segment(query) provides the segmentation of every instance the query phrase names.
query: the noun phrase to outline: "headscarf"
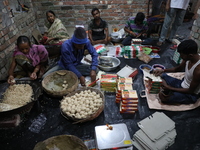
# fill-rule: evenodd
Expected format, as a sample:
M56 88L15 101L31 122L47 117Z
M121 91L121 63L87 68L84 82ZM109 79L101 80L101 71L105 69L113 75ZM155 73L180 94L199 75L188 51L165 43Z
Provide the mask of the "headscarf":
M54 24L50 24L49 22L45 24L45 29L48 34L48 37L53 38L57 38L60 40L53 40L48 43L51 44L57 44L61 43L66 40L69 39L69 35L67 30L63 24L60 19L57 18L56 17L53 23Z
M71 40L73 43L78 44L86 44L88 41L87 35L85 29L81 28L83 27L79 27L75 29L74 34Z

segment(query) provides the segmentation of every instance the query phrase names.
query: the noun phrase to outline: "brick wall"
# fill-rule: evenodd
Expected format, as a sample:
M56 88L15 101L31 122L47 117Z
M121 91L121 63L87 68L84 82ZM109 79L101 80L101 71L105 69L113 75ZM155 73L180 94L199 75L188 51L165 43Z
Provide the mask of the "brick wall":
M45 12L49 10L53 10L57 16L57 17L61 19L63 23L66 27L74 27L74 25L78 24L82 24L86 26L87 28L88 21L92 19L91 10L95 7L99 8L101 12L101 17L107 21L109 25L120 24L124 24L130 16L135 16L137 12L143 12L147 15L147 4L148 0L91 0L58 0L32 0L33 4L35 7L37 14L38 20L38 24L40 28L40 29L43 33L43 26L44 22L46 19Z
M192 28L192 29L190 34L192 38L193 39L197 42L198 46L199 47L200 47L200 7L197 12L198 17L197 18L194 22ZM199 53L200 53L200 49L199 48Z
M56 13L57 17L61 19L66 27L73 27L77 24L82 24L86 26L89 20L93 18L91 14L91 9L95 7L99 8L101 12L101 17L107 21L110 25L123 24L127 21L128 17L135 16L137 12L141 11L147 14L147 4L148 0L86 0L31 0L19 1L31 8L28 12L22 12L16 0L0 0L0 80L6 79L12 56L13 51L15 46L17 37L21 35L25 35L30 37L33 29L38 28L43 33L43 24L46 19L45 12L49 10L53 10Z
M10 61L15 46L16 40L19 35L27 35L29 38L33 29L38 28L43 33L43 24L46 19L45 12L49 10L53 10L56 13L57 17L61 19L65 26L71 28L78 24L83 24L87 27L88 21L93 18L91 14L91 9L95 7L99 8L101 12L101 17L107 21L111 26L114 25L124 24L130 16L135 16L137 12L141 11L147 15L147 6L148 0L28 0L20 1L30 7L30 10L27 12L21 12L18 4L16 0L0 0L0 80L7 78L7 73L10 65ZM192 38L196 40L200 47L200 17L196 17L197 19L194 23L191 33ZM200 10L198 10L198 15L200 16ZM198 0L191 0L196 2ZM12 9L13 15L11 12Z
M0 16L0 80L6 79L8 74L7 74L10 64L17 37L21 35L25 35L29 37L30 37L31 33L34 28L38 28L36 20L35 12L31 8L29 12L24 12L16 11L16 8L18 8L18 4L16 0L0 0L0 11L1 9ZM28 6L32 7L31 0L28 1L30 2L26 2ZM13 15L11 12L12 9Z

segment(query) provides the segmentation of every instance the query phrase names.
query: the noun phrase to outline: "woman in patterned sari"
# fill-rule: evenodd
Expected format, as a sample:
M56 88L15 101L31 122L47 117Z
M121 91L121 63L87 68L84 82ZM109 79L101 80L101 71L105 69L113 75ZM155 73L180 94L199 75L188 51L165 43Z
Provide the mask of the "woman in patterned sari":
M44 46L42 45L31 45L29 38L25 36L19 36L17 40L17 45L13 54L12 62L8 73L9 74L8 81L9 84L13 84L13 82L12 82L14 78L29 77L33 80L38 79L36 78L41 78L44 73L46 68L48 64L48 53ZM15 70L17 65L19 66L18 69L18 71Z
M46 16L48 21L49 22L45 23L45 30L46 30L44 34L43 38L41 42L41 44L50 45L61 45L65 40L69 39L69 36L67 30L63 24L62 23L60 19L56 18L55 14L52 10L46 12Z

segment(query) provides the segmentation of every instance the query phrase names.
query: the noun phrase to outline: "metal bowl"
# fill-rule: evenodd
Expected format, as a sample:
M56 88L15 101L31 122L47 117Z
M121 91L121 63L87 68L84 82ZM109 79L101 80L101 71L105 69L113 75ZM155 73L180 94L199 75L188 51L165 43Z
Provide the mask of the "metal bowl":
M33 89L32 101L26 104L25 105L11 110L5 111L0 112L0 119L7 118L8 118L14 115L19 114L23 116L24 114L29 112L32 108L34 104L38 99L39 97L42 93L41 84L38 80L16 80L16 84L29 84ZM0 90L0 100L3 99L3 94L10 85L6 82L0 85L1 92Z
M107 60L111 62L113 66L112 67L106 66L106 67L99 64L99 68L104 71L112 71L116 69L120 64L121 63L119 59L115 57L109 56L100 56L99 59L102 59Z

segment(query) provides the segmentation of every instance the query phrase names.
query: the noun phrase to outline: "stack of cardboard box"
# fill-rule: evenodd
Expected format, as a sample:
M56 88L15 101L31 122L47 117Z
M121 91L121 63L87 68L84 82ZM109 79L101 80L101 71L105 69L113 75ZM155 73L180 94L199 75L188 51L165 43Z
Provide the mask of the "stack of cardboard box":
M132 78L130 77L119 77L118 80L116 94L116 103L120 103L122 98L121 99L122 93L121 95L122 92L120 91L125 90L132 90L133 89L132 84Z
M162 80L160 76L156 76L153 74L151 74L143 70L143 71L145 78L145 85L147 89L147 92L151 94L158 94L160 91L161 86L162 82Z
M100 86L103 91L114 92L116 91L117 83L117 74L102 74L101 77L100 82Z
M135 113L136 110L137 112L138 97L137 93L134 89L133 91L133 85L132 78L130 77L119 77L118 80L116 94L116 103L119 103L120 105L120 113Z
M146 118L139 122L138 121L138 125L141 129L136 132L133 136L133 144L137 149L142 150L165 150L175 142L176 134L175 126L175 122L173 121L167 116L164 113L160 112L155 112L154 114Z
M122 90L121 93L122 96L121 97L122 99L120 103L120 113L134 113L138 110L137 105L138 107L138 96L136 90Z

